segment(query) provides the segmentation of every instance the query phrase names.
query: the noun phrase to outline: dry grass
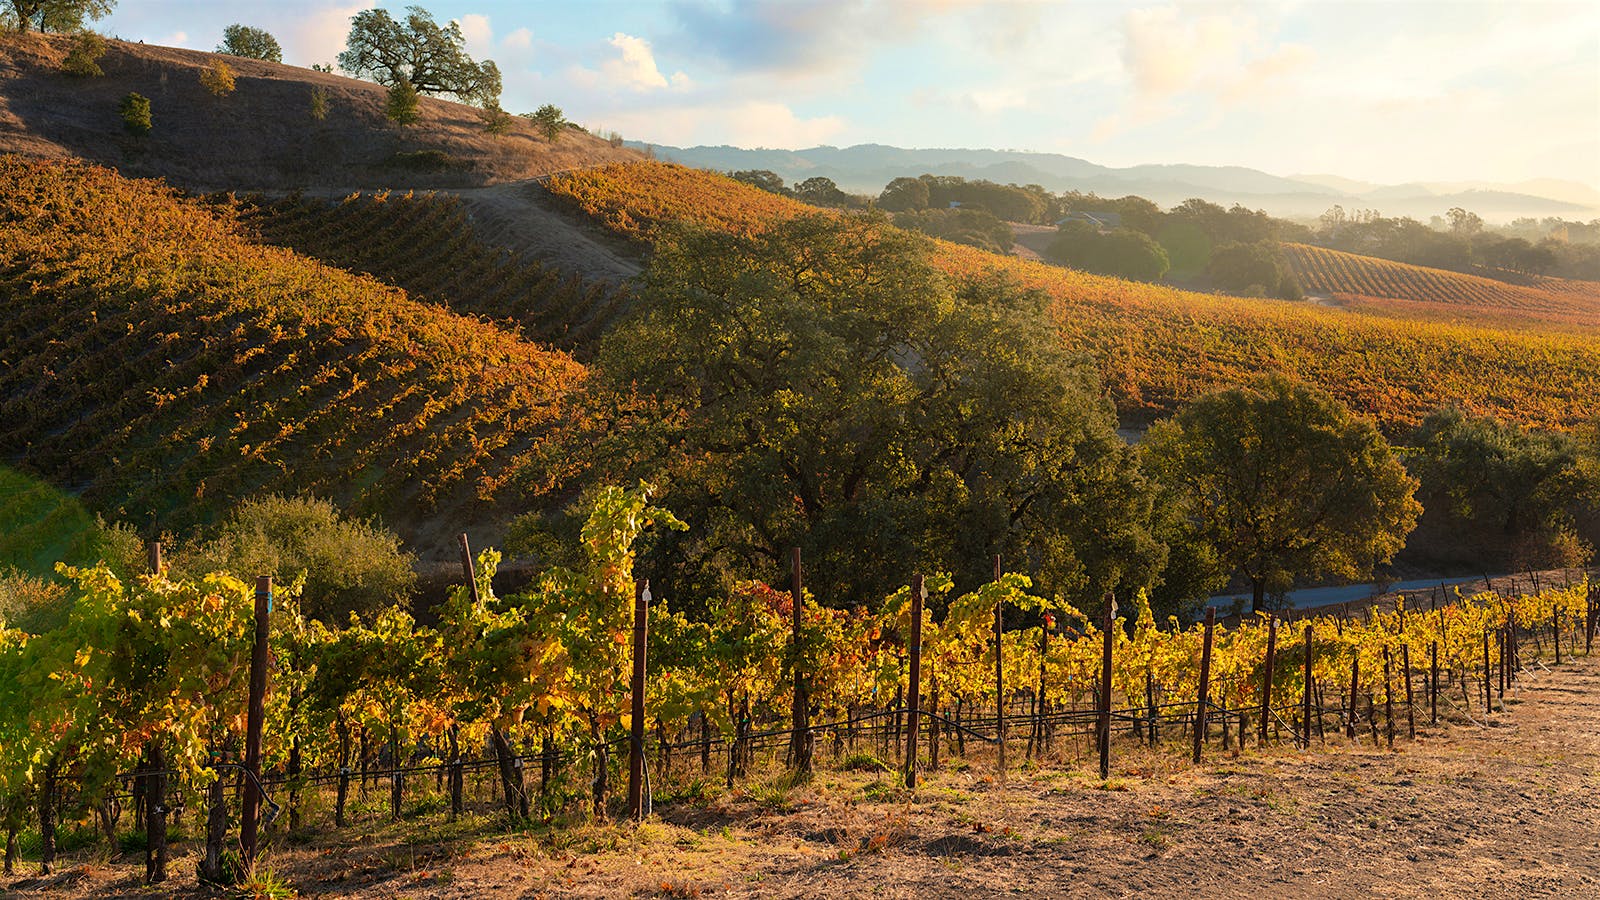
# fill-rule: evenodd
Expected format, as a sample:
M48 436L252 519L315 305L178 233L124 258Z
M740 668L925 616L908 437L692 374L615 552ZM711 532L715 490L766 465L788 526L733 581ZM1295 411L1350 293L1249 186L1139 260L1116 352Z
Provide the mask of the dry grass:
M486 134L476 107L424 97L418 124L403 129L383 118L384 89L375 84L291 66L229 57L238 88L226 97L212 96L199 79L218 57L209 53L110 40L101 64L105 77L72 78L59 71L70 40L59 35L0 34L0 153L80 158L114 166L129 175L166 177L176 185L195 190L269 190L407 187L471 187L525 179L603 162L641 158L639 153L573 129L553 143L536 134L531 122L515 116L506 135ZM117 114L117 101L132 90L151 98L154 128L145 139L127 135ZM408 168L398 162L399 154L439 150L451 164L440 170ZM311 117L312 91L325 91L328 115L320 122Z

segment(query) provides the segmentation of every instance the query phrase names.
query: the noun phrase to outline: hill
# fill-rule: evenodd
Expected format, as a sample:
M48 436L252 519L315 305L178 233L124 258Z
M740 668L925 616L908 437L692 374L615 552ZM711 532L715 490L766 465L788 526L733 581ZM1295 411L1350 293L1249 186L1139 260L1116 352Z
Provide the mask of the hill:
M476 186L530 178L594 163L640 158L637 152L570 127L554 143L537 134L531 122L515 116L506 134L486 134L477 108L434 98L422 98L419 123L402 128L384 118L385 89L372 83L285 65L202 52L115 41L100 62L104 77L76 78L60 70L70 39L60 35L0 34L0 151L39 157L77 158L115 167L129 176L159 176L189 190L269 190ZM117 110L121 97L135 91L151 99L154 129L139 139L125 132ZM237 90L225 97L212 96L200 83L200 74L219 60L235 71ZM327 114L320 122L311 115L312 94L319 89L326 98Z
M945 243L936 243L939 265L952 274L998 271L1050 296L1063 340L1093 355L1124 421L1141 422L1168 413L1197 394L1244 380L1265 369L1291 372L1319 384L1392 431L1401 431L1447 402L1531 424L1571 428L1593 416L1593 397L1600 388L1600 347L1590 333L1535 332L1507 327L1472 327L1424 319L1406 320L1297 303L1202 294L1088 274ZM547 184L556 197L622 234L645 242L670 222L684 221L737 230L757 230L771 217L816 213L815 208L758 190L713 173L657 162L616 164L555 176Z
M0 156L0 292L7 310L0 329L0 453L6 461L75 493L91 508L144 529L184 529L214 516L240 494L313 492L359 514L377 514L415 544L445 543L452 526L504 518L496 502L513 493L522 501L545 486L538 455L560 417L563 399L585 370L567 355L539 348L491 325L411 298L396 288L248 241L230 215L152 182L126 179L101 167Z
M1367 311L1434 317L1453 314L1465 318L1552 322L1557 324L1600 325L1600 283L1530 276L1521 285L1459 272L1424 267L1308 245L1284 244L1284 253L1303 289Z
M610 324L631 303L628 290L605 281L588 281L482 240L458 195L383 192L351 195L338 202L298 196L272 201L255 196L236 206L251 236L351 272L368 274L403 289L416 298L445 306L459 313L496 320L529 339L586 357Z
M846 190L876 196L891 179L929 174L1019 184L1038 184L1053 192L1091 191L1110 198L1134 194L1168 207L1196 197L1225 205L1237 203L1285 217L1315 217L1337 203L1352 208L1378 206L1386 215L1427 218L1459 205L1494 220L1525 216L1589 217L1600 210L1600 201L1587 186L1544 183L1525 185L1373 185L1325 176L1278 176L1246 167L1163 164L1111 167L1060 154L988 149L914 149L871 144L848 147L817 147L801 150L745 149L727 146L672 147L655 145L649 147L660 159L724 171L766 169L793 183L814 176L829 177Z

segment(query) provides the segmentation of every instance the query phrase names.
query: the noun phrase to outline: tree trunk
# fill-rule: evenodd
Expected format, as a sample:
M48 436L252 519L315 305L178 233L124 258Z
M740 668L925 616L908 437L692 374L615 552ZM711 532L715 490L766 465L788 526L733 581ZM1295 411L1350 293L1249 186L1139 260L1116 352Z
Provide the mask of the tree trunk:
M390 733L390 763L392 770L391 793L391 821L400 822L403 802L404 780L399 753L398 736L395 730L391 726Z
M40 871L42 875L51 874L55 857L56 819L56 778L59 761L58 757L53 756L42 772L39 806L39 815L41 839L41 860Z
M1258 613L1264 611L1265 595L1265 582L1264 578L1256 577L1251 577L1252 591L1252 613Z
M450 758L449 775L450 809L450 820L454 820L464 811L463 796L464 775L458 740L459 727L453 724L448 734Z
M509 817L512 821L527 819L529 814L528 801L522 777L522 770L515 765L514 752L506 735L501 729L491 729L491 738L497 761L503 789L503 801Z
M228 817L224 784L221 773L217 772L216 779L209 788L205 852L199 875L201 881L220 884L225 882L222 869L222 853L227 831Z
M147 769L151 774L145 776L145 809L144 828L146 836L146 884L157 884L166 880L167 849L166 840L166 783L164 753L159 740L152 740L146 749Z

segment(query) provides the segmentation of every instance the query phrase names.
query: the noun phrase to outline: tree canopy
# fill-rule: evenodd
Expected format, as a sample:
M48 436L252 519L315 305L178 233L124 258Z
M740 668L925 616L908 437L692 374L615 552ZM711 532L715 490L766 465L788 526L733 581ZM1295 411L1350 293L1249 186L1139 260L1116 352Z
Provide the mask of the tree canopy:
M1428 415L1411 439L1419 451L1409 459L1410 468L1420 480L1427 511L1417 541L1431 553L1446 553L1468 561L1519 568L1585 565L1594 551L1583 532L1592 530L1600 511L1600 479L1596 479L1590 449L1572 435L1523 429L1488 416L1476 416L1453 406Z
M428 11L419 7L408 7L405 19L399 22L383 9L364 10L353 17L346 50L338 55L339 68L357 77L368 77L388 87L406 81L419 93L451 96L467 102L484 103L497 100L501 91L501 74L493 60L475 61L465 52L465 40L459 23L454 21L444 26L437 25Z
M686 229L662 239L644 283L640 312L605 341L595 366L606 403L597 470L659 479L666 502L692 527L662 548L651 571L676 569L681 586L742 577L780 578L791 546L803 547L809 568L839 592L825 600L838 605L875 601L913 572L945 569L975 584L989 579L996 552L1035 573L1049 589L1097 598L1106 589L1144 584L1158 567L1162 550L1147 532L1149 498L1091 368L1062 349L1038 298L990 275L949 284L929 263L926 242L877 218L795 218L755 238Z
M1104 233L1086 222L1070 221L1062 225L1058 235L1047 248L1045 257L1051 261L1086 271L1126 278L1153 281L1165 275L1169 267L1167 253L1160 244L1142 232L1120 227Z
M70 32L82 28L87 21L97 20L108 14L115 5L115 0L6 0L8 24L22 31L27 31L31 28L44 32Z
M217 52L241 57L282 63L281 47L273 35L264 29L238 24L231 24L225 28L223 43L218 47Z
M1164 495L1157 502L1178 516L1178 532L1211 548L1215 567L1208 588L1220 587L1233 572L1240 572L1252 586L1254 610L1264 609L1267 589L1286 590L1297 577L1361 578L1399 551L1422 510L1414 495L1417 485L1376 428L1318 389L1271 374L1247 385L1199 397L1172 418L1151 428L1142 444L1148 470Z

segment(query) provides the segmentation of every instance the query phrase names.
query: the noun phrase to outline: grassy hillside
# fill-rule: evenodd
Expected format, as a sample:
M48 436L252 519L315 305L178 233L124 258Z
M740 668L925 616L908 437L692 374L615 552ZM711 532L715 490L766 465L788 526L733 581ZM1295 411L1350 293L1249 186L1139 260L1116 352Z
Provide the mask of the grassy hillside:
M459 313L501 321L529 339L586 356L608 325L629 303L627 290L604 282L589 282L542 264L521 260L513 253L480 240L456 197L436 194L353 194L339 202L297 197L277 201L249 200L239 206L242 220L257 238L353 272L368 274L402 288L417 298L439 303Z
M82 496L92 507L140 526L184 527L213 514L241 493L314 491L360 513L376 513L413 539L426 522L447 530L514 491L521 497L541 487L535 459L556 421L563 398L584 370L564 354L543 350L490 325L410 298L398 289L245 240L233 221L154 182L123 179L105 168L0 156L0 360L0 455Z
M1316 382L1393 431L1412 425L1437 406L1450 403L1532 424L1569 428L1594 416L1593 398L1600 392L1600 345L1592 334L1521 330L1509 327L1471 327L1424 319L1410 320L1280 301L1215 296L1096 276L949 244L938 244L939 264L952 274L998 270L1051 296L1063 340L1092 354L1124 419L1143 419L1164 414L1198 393L1242 381L1264 370L1288 371ZM759 229L768 218L816 212L814 208L752 188L715 174L662 163L640 161L557 175L547 185L558 198L620 233L647 241L667 222L687 221L743 231Z
M1447 270L1429 268L1301 244L1285 244L1284 251L1303 289L1375 312L1389 311L1410 315L1462 315L1544 321L1562 324L1600 325L1600 283L1551 278L1529 278L1526 286Z
M194 51L110 41L100 77L76 78L60 70L70 39L56 35L0 34L0 150L33 156L78 158L116 167L127 175L162 176L182 187L201 190L469 186L529 178L598 162L640 158L638 153L571 128L554 143L537 134L529 121L516 117L506 135L487 135L475 107L424 97L418 123L401 129L383 117L385 90L376 84L296 67ZM126 133L117 111L120 99L131 91L150 98L154 128L146 137ZM235 71L237 90L225 97L214 97L200 85L201 72L222 59ZM442 169L403 154L435 150L443 154L447 164ZM311 116L312 92L320 89L326 97L327 115L319 122Z

